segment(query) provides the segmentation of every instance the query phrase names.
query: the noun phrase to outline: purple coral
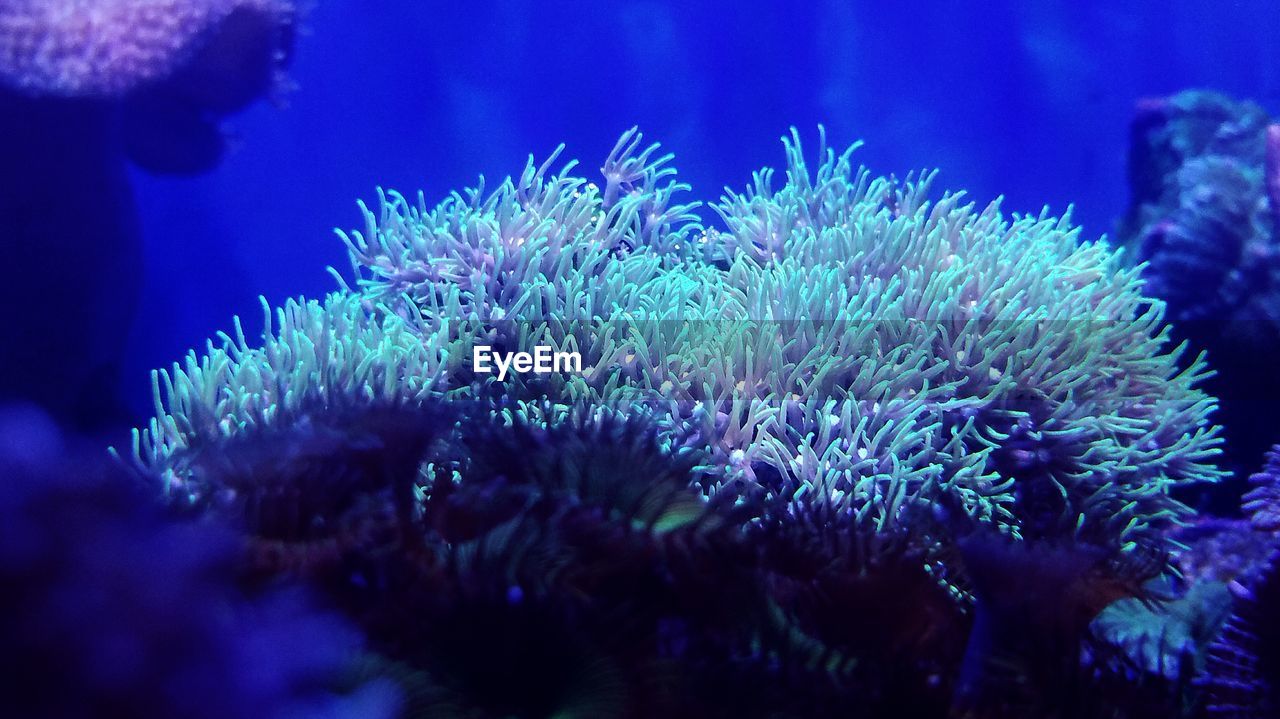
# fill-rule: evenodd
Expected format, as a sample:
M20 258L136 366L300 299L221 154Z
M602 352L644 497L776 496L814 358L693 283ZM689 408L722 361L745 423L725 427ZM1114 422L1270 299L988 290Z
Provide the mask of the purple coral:
M1231 585L1236 599L1230 616L1217 640L1210 648L1206 668L1201 680L1205 688L1207 716L1215 717L1273 717L1280 711L1280 625L1276 620L1276 611L1280 606L1280 553L1276 549L1274 532L1280 528L1280 444L1269 451L1264 469L1249 478L1255 488L1244 496L1242 507L1253 527L1269 539L1270 557Z
M1152 293L1168 302L1170 320L1186 323L1213 319L1217 325L1224 317L1241 321L1255 314L1248 310L1269 287L1260 285L1268 247L1275 242L1269 226L1263 227L1258 212L1264 193L1264 158L1272 153L1267 147L1268 117L1259 107L1211 93L1187 92L1166 99L1146 100L1138 104L1133 122L1130 155L1131 205L1119 236L1139 260L1150 263L1145 277Z
M270 35L291 23L294 10L290 0L3 0L0 4L0 82L27 95L73 97L118 97L171 76L209 45L219 43L228 32L247 37L246 29Z
M205 171L216 165L224 149L218 117L237 111L282 86L283 68L291 53L297 11L290 0L0 0L0 84L22 97L117 103L123 109L125 149L130 159L152 172L185 173Z
M1197 350L1205 350L1217 374L1207 386L1223 402L1219 422L1226 426L1228 461L1244 477L1244 468L1271 443L1270 429L1254 421L1259 409L1280 401L1280 380L1273 371L1272 360L1280 348L1280 129L1260 106L1209 92L1187 91L1168 98L1141 102L1134 117L1129 159L1130 207L1118 233L1133 262L1143 262L1147 294L1163 300L1177 340L1186 340Z
M1242 507L1256 529L1267 532L1274 532L1280 529L1280 445L1276 445L1267 455L1264 469L1250 477L1250 483L1255 487L1244 496Z

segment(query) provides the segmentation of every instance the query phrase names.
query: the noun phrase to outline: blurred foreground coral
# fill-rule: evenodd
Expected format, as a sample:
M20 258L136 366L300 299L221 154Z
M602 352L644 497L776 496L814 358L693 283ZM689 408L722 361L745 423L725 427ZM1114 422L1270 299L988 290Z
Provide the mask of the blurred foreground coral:
M137 717L390 717L400 704L397 692L387 683L358 684L353 679L363 640L342 618L321 609L308 591L278 584L256 586L246 581L235 531L206 519L178 518L133 477L99 454L85 454L75 441L63 438L46 415L26 405L0 406L0 586L0 666L7 687L0 699L0 715L14 717L122 716Z

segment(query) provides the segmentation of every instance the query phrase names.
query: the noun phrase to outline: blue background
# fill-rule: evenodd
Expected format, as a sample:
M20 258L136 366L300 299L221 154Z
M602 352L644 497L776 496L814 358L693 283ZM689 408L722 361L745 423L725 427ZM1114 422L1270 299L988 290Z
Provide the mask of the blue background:
M378 186L424 192L431 203L485 175L493 180L520 170L529 152L543 157L562 141L592 174L622 131L634 124L677 156L676 165L699 199L715 200L724 186L742 187L753 170L781 161L780 136L793 124L812 141L821 122L836 146L866 140L857 158L882 175L938 166L942 188L965 189L980 203L1004 194L1009 211L1062 210L1072 202L1089 238L1109 232L1126 205L1125 157L1130 114L1137 99L1197 87L1217 89L1280 111L1280 14L1272 0L1097 2L834 2L563 3L507 0L485 3L321 1L304 20L283 107L263 103L229 122L237 149L211 174L189 179L135 175L146 248L146 283L140 314L131 338L124 391L141 411L149 394L147 371L174 361L241 314L251 329L259 326L258 294L275 303L300 294L318 297L335 287L323 268L348 264L332 228L362 226L355 200L373 201Z

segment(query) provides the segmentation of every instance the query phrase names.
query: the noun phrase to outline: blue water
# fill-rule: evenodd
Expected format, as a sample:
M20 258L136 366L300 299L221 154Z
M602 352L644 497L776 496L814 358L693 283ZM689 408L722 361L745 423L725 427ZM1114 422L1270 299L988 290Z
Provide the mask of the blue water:
M425 192L429 203L485 174L493 180L519 170L529 152L543 157L560 142L592 172L624 129L634 124L677 156L676 166L699 198L715 199L725 185L741 187L754 170L781 160L780 136L793 124L811 139L822 122L836 145L865 140L857 158L882 174L936 166L946 188L965 188L978 203L1003 195L1010 211L1062 210L1072 203L1087 238L1110 232L1126 205L1125 152L1134 101L1191 87L1213 88L1280 112L1280 14L1268 0L1096 2L671 2L552 3L505 0L492 3L322 2L307 15L290 72L295 88L279 107L263 102L229 122L237 148L213 173L190 179L134 174L146 248L146 286L125 369L125 394L143 408L149 369L176 359L241 313L256 327L259 293L274 303L299 294L319 296L334 286L324 266L346 267L344 251L331 230L361 226L356 199L373 199L377 186Z

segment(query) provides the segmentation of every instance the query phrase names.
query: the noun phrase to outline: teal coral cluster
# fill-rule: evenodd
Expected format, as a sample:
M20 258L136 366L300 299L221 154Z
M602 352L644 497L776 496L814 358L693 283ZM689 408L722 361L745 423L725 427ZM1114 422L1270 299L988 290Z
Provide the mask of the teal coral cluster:
M797 504L827 505L849 516L868 558L904 541L927 547L946 543L932 510L945 506L1012 536L1075 538L1127 549L1157 539L1151 529L1184 511L1167 493L1175 485L1215 478L1216 429L1207 418L1215 403L1194 386L1207 372L1199 360L1180 371L1161 325L1161 306L1142 296L1137 272L1123 265L1105 243L1081 243L1070 221L1045 215L1007 218L995 202L979 210L958 192L929 201L933 173L901 181L876 177L820 143L817 168L807 166L796 134L785 140L788 164L781 188L764 169L744 192L730 192L713 208L724 224L719 230L702 227L668 161L632 131L623 136L604 165L602 185L534 161L488 194L482 185L432 206L391 193L365 214L365 230L345 235L355 277L323 302L291 300L255 347L238 330L156 377L157 417L134 440L140 464L185 488L183 457L206 443L328 411L336 403L415 404L429 397L476 400L498 407L633 403L660 408L669 442L709 450L704 491L741 484ZM503 346L543 344L582 352L584 374L507 379L473 375L465 360L478 342Z
M300 299L264 311L263 341L252 343L240 324L154 378L156 417L133 437L133 462L178 508L215 515L240 527L251 574L305 578L346 611L370 639L369 675L395 677L418 712L434 716L444 706L484 706L493 717L587 705L609 715L644 716L716 706L707 716L735 715L716 687L733 686L742 707L789 707L780 716L827 716L857 696L871 716L986 711L1036 715L1072 696L1080 667L1089 621L1116 599L1147 596L1142 584L1168 568L1169 528L1191 513L1170 490L1218 477L1214 400L1196 387L1207 368L1170 344L1159 303L1142 296L1140 276L1104 243L1082 243L1067 218L1004 215L996 202L979 209L957 192L929 200L934 174L877 179L820 140L816 168L807 164L796 132L784 140L788 165L780 188L768 169L712 207L720 226L704 226L669 162L633 130L620 138L595 184L549 159L486 192L484 184L435 205L384 192L359 231L341 233L353 266L324 301ZM495 376L469 362L480 346L578 352L581 372ZM644 687L677 677L681 688L655 696ZM1103 679L1124 669L1100 664Z

